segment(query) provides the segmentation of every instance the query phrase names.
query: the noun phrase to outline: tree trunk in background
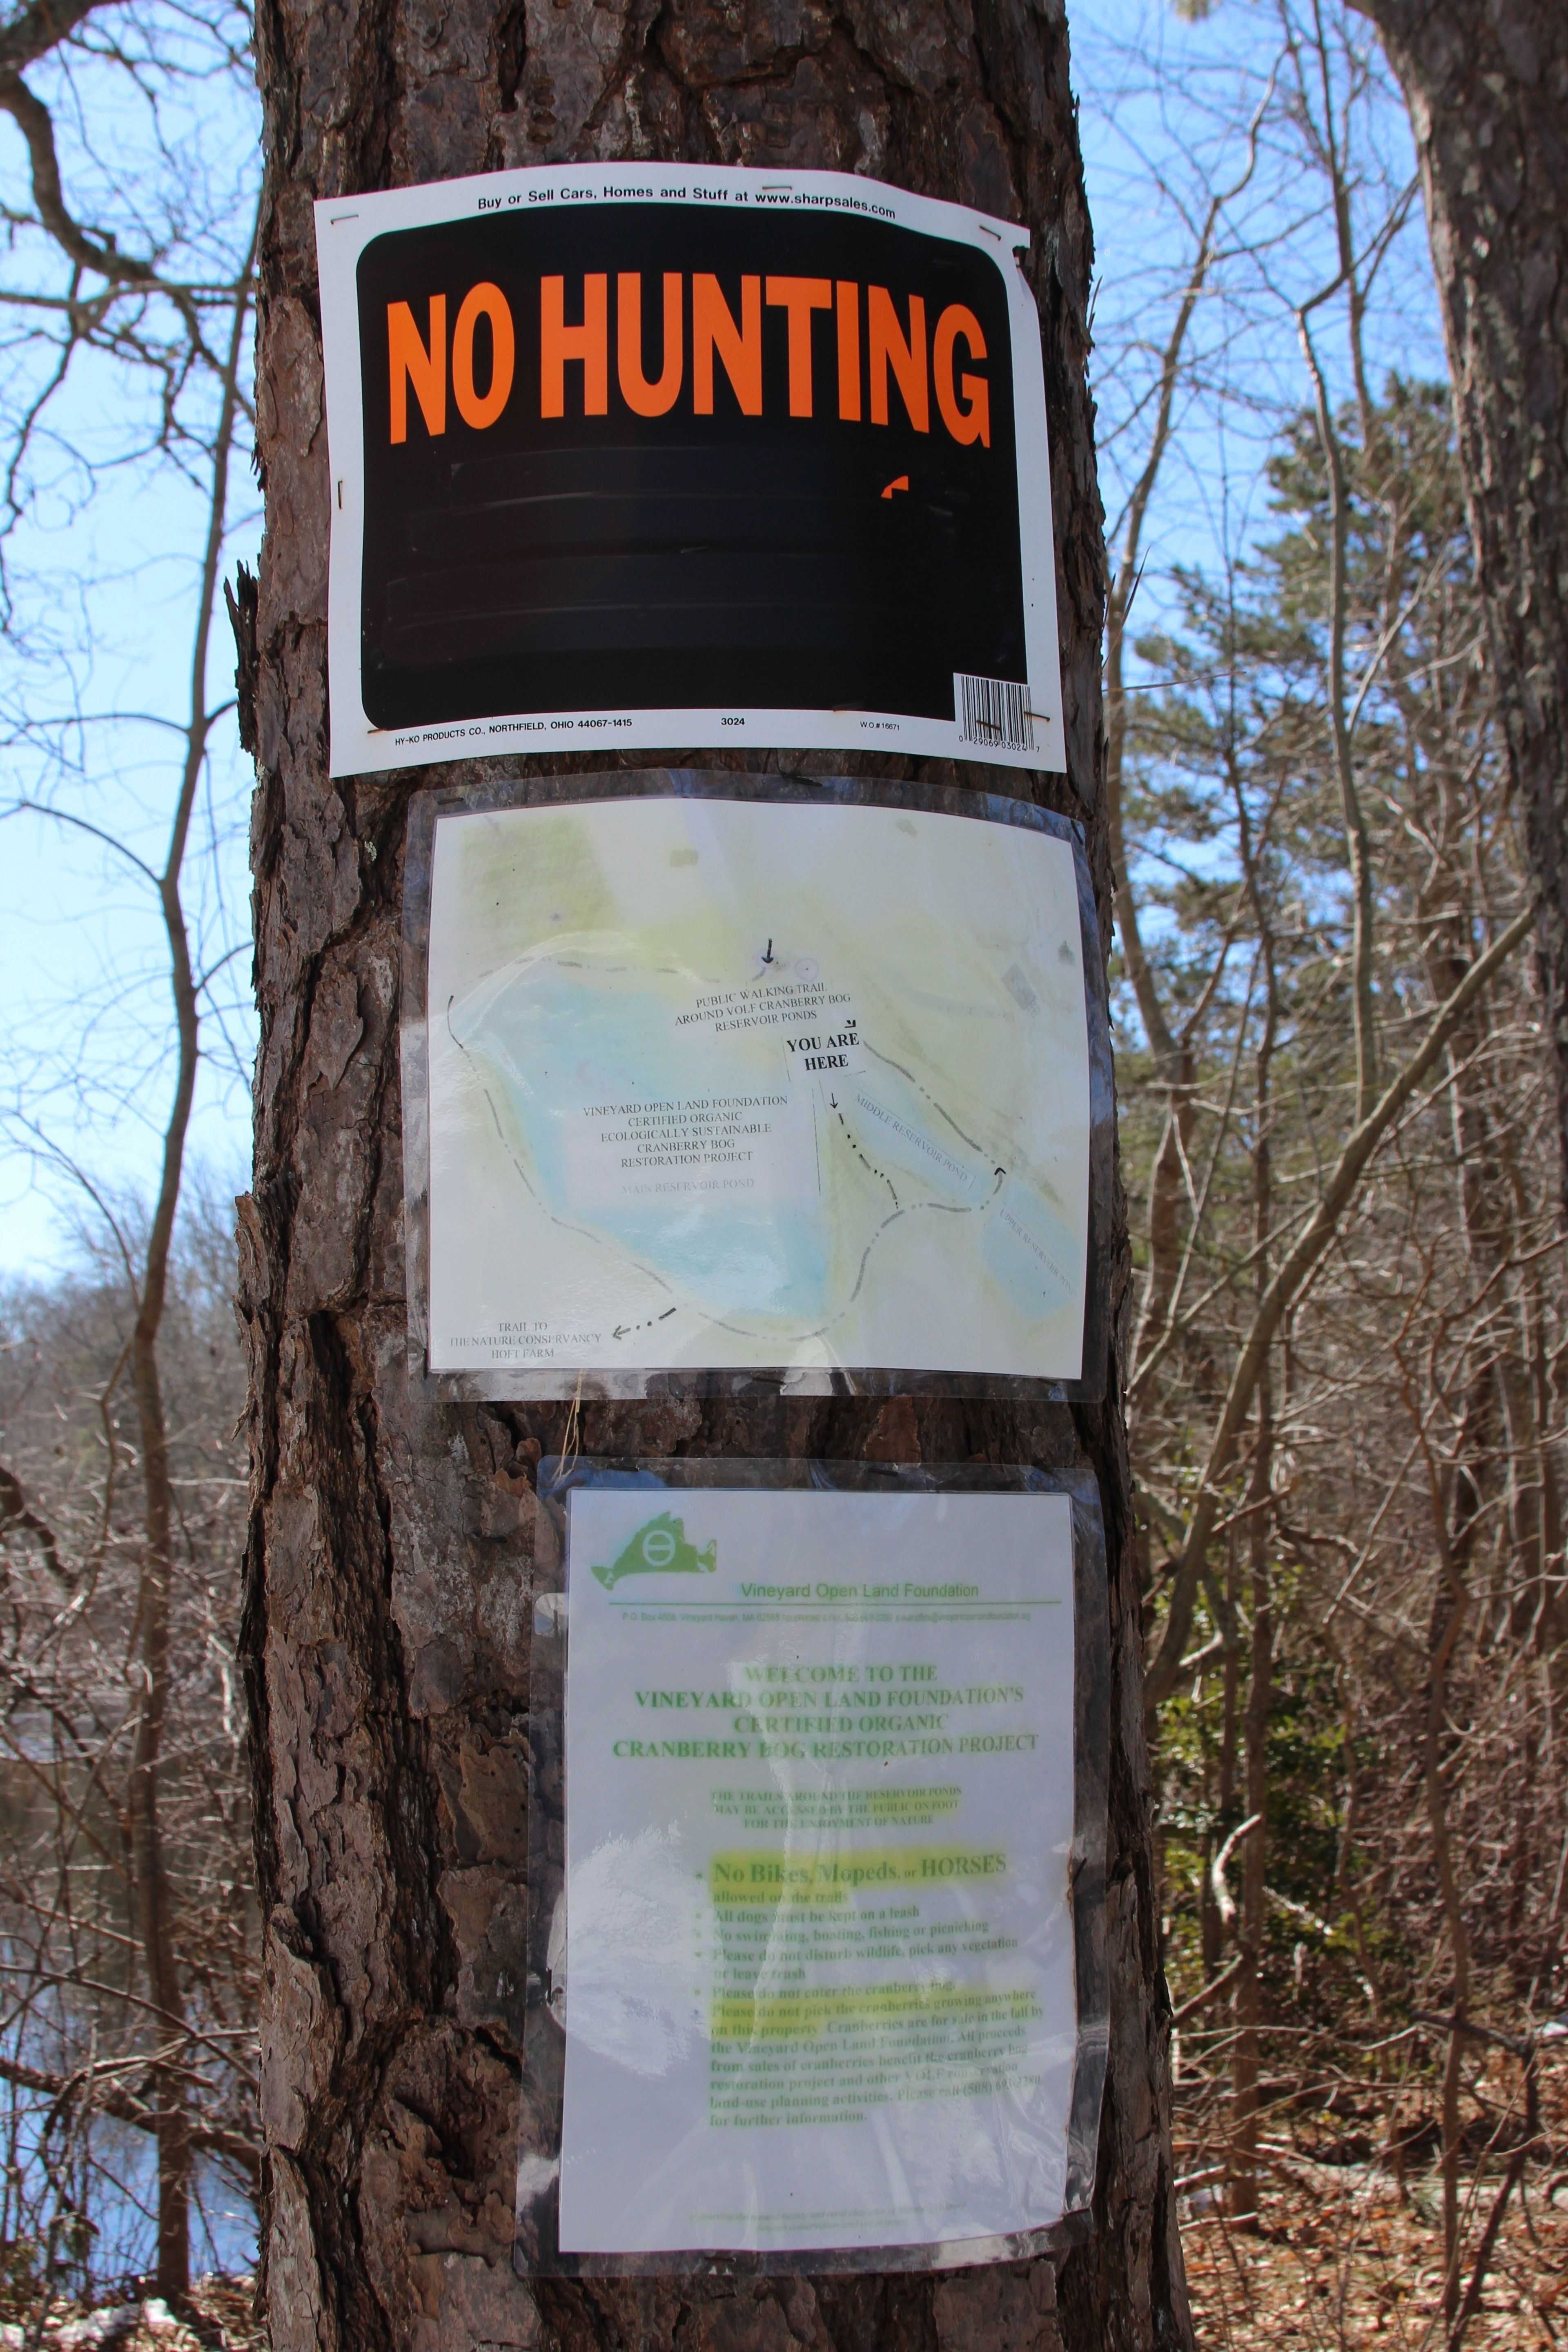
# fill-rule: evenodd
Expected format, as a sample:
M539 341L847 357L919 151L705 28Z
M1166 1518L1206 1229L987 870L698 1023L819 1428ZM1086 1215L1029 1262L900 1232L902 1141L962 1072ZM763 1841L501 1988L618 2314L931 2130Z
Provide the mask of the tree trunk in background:
M1407 100L1419 157L1456 405L1459 446L1477 565L1488 615L1493 676L1515 783L1526 812L1531 860L1541 892L1541 954L1559 1079L1559 1121L1568 1202L1568 10L1562 0L1354 0L1377 25Z
M1094 2239L1059 2262L927 2278L548 2284L532 2298L510 2270L523 1983L524 1750L534 1464L563 1442L567 1409L432 1405L405 1363L397 998L405 812L421 784L521 769L513 761L329 782L325 667L329 484L310 199L512 164L627 156L857 169L1030 222L1050 410L1069 777L821 756L812 768L919 774L1040 797L1085 821L1105 937L1110 924L1099 671L1104 566L1085 366L1091 257L1060 2L866 0L837 15L815 0L750 5L468 0L279 0L258 22L269 163L261 254L258 432L268 515L254 645L256 791L253 845L259 1021L254 1198L241 1204L241 1314L250 1343L254 1482L246 1631L266 1953L262 2105L269 2147L267 2282L276 2352L453 2352L553 2341L565 2352L742 2351L1127 2352L1192 2344L1174 2224L1166 2048L1142 1725L1142 1663L1125 1436L1120 1410L874 1400L584 1407L583 1450L1094 1465L1108 1520L1113 1672L1109 1921L1113 2010ZM1121 1212L1105 1263L1121 1329L1130 1274Z

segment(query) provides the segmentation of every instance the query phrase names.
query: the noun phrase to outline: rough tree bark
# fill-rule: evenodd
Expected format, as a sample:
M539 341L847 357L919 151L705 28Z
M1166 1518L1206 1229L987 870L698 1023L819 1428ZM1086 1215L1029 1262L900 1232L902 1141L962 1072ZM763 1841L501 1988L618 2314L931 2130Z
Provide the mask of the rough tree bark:
M1487 611L1493 677L1541 894L1541 958L1557 1064L1565 1202L1568 1205L1568 13L1561 0L1353 0L1378 26L1409 106L1421 169L1456 405L1458 442L1478 572Z
M241 1204L241 1316L250 1349L254 1495L244 1642L252 1710L258 1869L268 1928L261 2096L269 2151L266 2273L275 2352L431 2352L553 2341L564 2352L898 2347L921 2352L1133 2352L1192 2343L1174 2221L1163 1986L1152 1865L1129 1472L1121 1410L859 1401L584 1408L583 1450L1093 1464L1108 1517L1115 1688L1109 1911L1114 2008L1094 2241L1058 2262L946 2277L545 2286L532 2298L510 2271L522 1951L523 1772L534 1465L563 1441L567 1408L435 1407L407 1375L396 1024L403 838L410 793L455 771L328 782L324 606L330 507L310 199L516 163L630 155L862 170L1030 222L1050 409L1070 774L1062 779L931 767L932 775L1043 796L1085 820L1106 934L1110 914L1099 668L1105 572L1085 371L1090 253L1060 0L699 0L660 12L656 0L269 1L258 18L268 161L260 275L258 436L268 524L258 600L240 599L245 716L259 761L252 841L259 1017L254 1196ZM1107 1258L1121 1329L1129 1287L1123 1223Z

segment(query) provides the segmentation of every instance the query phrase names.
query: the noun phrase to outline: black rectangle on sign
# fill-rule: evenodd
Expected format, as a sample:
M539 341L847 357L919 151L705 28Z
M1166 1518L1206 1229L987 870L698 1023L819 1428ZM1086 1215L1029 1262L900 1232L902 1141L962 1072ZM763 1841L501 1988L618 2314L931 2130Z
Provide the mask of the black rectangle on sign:
M695 741L856 742L1061 763L1050 733L1057 690L1038 677L1045 620L1021 517L1021 479L1033 474L1048 523L1043 396L1018 413L1019 362L1038 376L1038 350L1019 352L1016 262L994 230L994 255L975 239L974 216L853 181L855 211L834 209L826 173L772 187L760 173L675 172L663 196L645 166L635 185L579 168L451 184L450 217L429 217L447 190L410 190L319 210L334 475L333 631L353 619L362 744L349 751L342 644L333 657L334 770L450 757L455 745L531 751L530 719L613 727L619 743ZM340 308L353 267L353 354ZM895 216L900 210L954 226L945 236Z
M881 222L647 205L570 213L554 208L390 233L366 247L358 267L366 489L362 605L363 704L374 725L395 728L512 712L675 706L857 708L952 719L954 673L1024 682L1026 662L1007 307L999 268L981 253Z

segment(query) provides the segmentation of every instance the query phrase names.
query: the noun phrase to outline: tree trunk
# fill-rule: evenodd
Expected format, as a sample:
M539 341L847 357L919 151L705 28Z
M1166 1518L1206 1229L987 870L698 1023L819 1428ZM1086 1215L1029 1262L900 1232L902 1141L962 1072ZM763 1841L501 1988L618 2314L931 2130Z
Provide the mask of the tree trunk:
M1494 685L1506 733L1512 778L1526 812L1531 862L1541 892L1540 953L1557 1065L1565 1201L1568 1197L1568 16L1560 0L1354 0L1377 25L1409 104L1423 180L1456 405L1459 447L1478 572L1487 611Z
M280 0L258 23L269 153L261 266L258 428L268 516L254 647L258 776L253 825L259 1049L254 1197L241 1204L241 1314L250 1345L254 1492L244 1642L252 1713L258 1870L268 1931L261 2096L269 2155L266 2272L275 2352L433 2352L552 2340L566 2352L866 2347L1026 2352L1192 2344L1173 2208L1163 1988L1151 1853L1130 1480L1121 1409L860 1401L584 1406L582 1450L1093 1464L1107 1511L1114 1686L1108 1904L1113 2006L1094 2238L1057 2263L931 2278L551 2284L531 2295L510 2271L523 1948L524 1749L533 1465L563 1438L568 1409L432 1405L405 1360L396 1002L405 818L411 789L479 769L331 782L326 774L325 593L330 507L310 199L510 164L623 156L854 168L1030 222L1050 410L1069 775L1039 779L928 765L922 772L1047 798L1085 822L1105 933L1110 915L1099 670L1104 565L1085 368L1090 255L1060 0L989 0L977 19L916 0L865 0L838 17L811 0L776 8L532 0L493 9ZM1119 1330L1129 1294L1124 1223L1106 1255Z
M1243 1890L1239 1919L1240 1967L1234 1997L1235 2042L1234 2047L1229 2207L1235 2218L1258 2226L1258 2093L1264 2015L1261 1974L1267 1924L1268 1748L1274 1662L1271 1577L1267 1554L1267 1521L1256 1509L1249 1525L1251 1633L1249 1681L1245 1729L1246 1804L1254 1825L1243 1845ZM1250 1502L1268 1492L1268 1425L1263 1419L1258 1434L1261 1475L1256 1470L1249 1492Z
M169 1695L172 1499L164 1413L153 1334L139 1317L133 1353L134 1390L141 1430L146 1494L145 1541L138 1601L137 1690L126 1814L135 1920L144 1959L156 2047L164 2060L150 2069L156 2123L157 2191L154 2279L158 2294L178 2305L189 2289L190 2127L184 2090L184 2001L177 1959L178 1917L162 1831L160 1769Z
M192 655L190 703L180 784L159 896L169 954L176 1046L175 1092L164 1132L162 1172L142 1269L141 1293L131 1343L131 1382L138 1417L144 1490L142 1571L138 1597L137 1692L126 1812L133 1896L161 2062L152 2068L157 2158L155 2284L160 2294L179 2305L188 2293L193 2142L186 2089L185 2008L180 1969L180 1916L161 1826L160 1774L171 1677L171 1614L175 1505L158 1355L198 1062L200 986L193 970L180 883L196 794L203 777L212 721L207 700L208 655L227 515L228 479L240 401L237 388L250 299L248 255L233 306L216 430L211 447L211 489Z

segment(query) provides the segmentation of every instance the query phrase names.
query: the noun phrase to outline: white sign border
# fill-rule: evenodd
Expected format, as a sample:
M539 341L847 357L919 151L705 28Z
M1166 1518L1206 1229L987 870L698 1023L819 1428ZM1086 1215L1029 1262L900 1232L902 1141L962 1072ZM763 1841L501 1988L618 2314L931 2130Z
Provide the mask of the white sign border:
M315 204L331 489L328 641L331 777L384 772L458 759L560 754L563 751L712 749L871 751L1060 772L1066 770L1046 404L1037 307L1016 257L1031 243L1026 227L851 173L630 163L526 167ZM985 253L1000 268L1009 307L1027 677L1037 747L1030 753L965 741L957 721L856 710L669 709L510 714L404 730L374 728L363 709L361 667L364 483L357 265L366 246L384 234L549 204L684 203L731 207L761 199L772 209L795 206L880 219Z

